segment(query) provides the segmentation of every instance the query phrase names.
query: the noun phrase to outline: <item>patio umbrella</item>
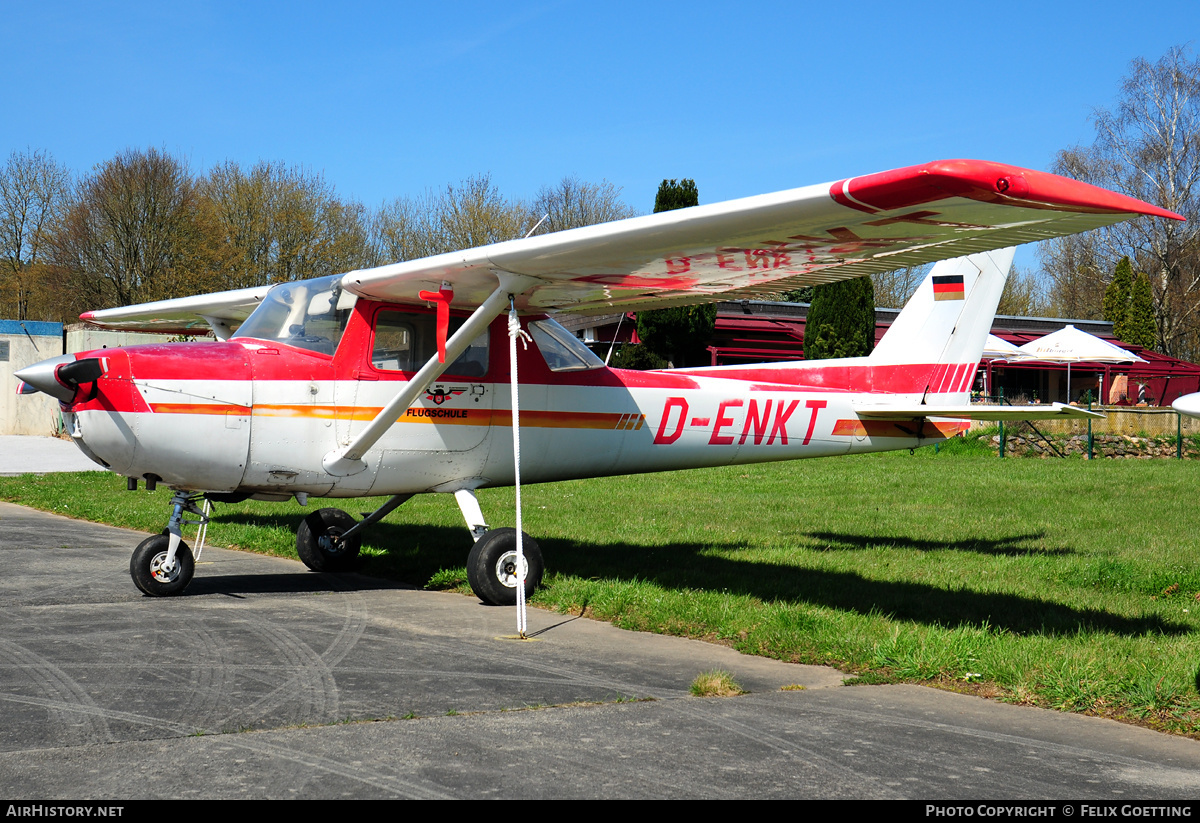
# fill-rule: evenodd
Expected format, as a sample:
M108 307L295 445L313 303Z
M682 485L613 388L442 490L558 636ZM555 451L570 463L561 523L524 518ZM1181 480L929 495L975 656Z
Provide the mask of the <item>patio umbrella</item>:
M1013 344L989 333L986 339L982 357L982 361L987 361L985 370L984 393L990 394L992 381L991 372L991 361L1015 362L1035 359Z
M1071 364L1078 362L1113 363L1132 362L1148 362L1143 359L1122 348L1100 338L1075 328L1072 324L1064 328L1023 345L1018 349L1037 360L1047 362L1065 362L1067 366L1067 397L1070 401L1070 380Z
M988 334L986 340L982 358L988 360L1003 360L1012 362L1037 358L1028 354L1013 344L1000 338L993 334Z

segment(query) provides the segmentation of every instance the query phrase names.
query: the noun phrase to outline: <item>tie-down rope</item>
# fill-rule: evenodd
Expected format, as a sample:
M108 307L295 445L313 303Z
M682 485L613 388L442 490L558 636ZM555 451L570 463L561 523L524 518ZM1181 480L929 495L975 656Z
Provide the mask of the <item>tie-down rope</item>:
M521 327L513 296L509 294L510 300L510 311L508 317L508 333L510 340L510 371L512 424L514 459L514 477L516 520L517 561L516 565L517 587L517 632L521 638L525 640L527 627L526 616L525 589L526 564L523 549L522 506L521 502L519 412L517 356L517 340L521 340L523 348L527 348L530 337Z

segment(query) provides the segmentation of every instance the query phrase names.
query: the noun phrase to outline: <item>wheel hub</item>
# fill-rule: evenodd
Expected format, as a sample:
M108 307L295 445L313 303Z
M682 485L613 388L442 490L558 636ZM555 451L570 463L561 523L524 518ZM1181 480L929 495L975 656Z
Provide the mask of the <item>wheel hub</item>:
M168 552L163 551L155 555L150 564L150 570L151 574L156 581L163 583L170 583L175 581L179 576L181 567L178 562L172 562L169 567L167 566Z
M516 588L518 579L527 579L528 575L528 562L523 558L520 578L517 575L517 563L518 559L516 551L510 551L503 554L496 563L496 579L507 588Z
M335 555L342 551L344 547L343 543L340 539L340 535L331 534L327 534L319 537L317 542L321 550L331 555Z

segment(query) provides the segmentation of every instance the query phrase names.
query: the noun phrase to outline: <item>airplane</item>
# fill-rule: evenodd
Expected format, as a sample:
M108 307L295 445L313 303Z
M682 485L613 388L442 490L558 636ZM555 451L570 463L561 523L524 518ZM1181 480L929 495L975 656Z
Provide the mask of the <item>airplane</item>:
M1178 397L1172 404L1172 408L1179 413L1187 416L1200 418L1200 392Z
M417 493L453 493L474 541L467 558L469 585L484 604L513 604L538 587L545 566L537 542L521 531L519 489L525 483L916 448L960 434L974 420L1101 416L1068 406L991 407L969 404L969 392L1016 245L1141 217L1184 218L1142 201L1050 174L985 161L951 160L537 236L332 276L89 312L80 319L103 328L195 334L210 328L217 340L132 346L64 355L19 370L20 393L46 392L59 400L68 431L79 448L97 463L152 491L161 482L174 490L166 530L140 543L131 557L131 577L147 596L177 595L194 576L194 559L181 534L185 524L207 525L212 502L389 496L388 502L359 521L337 508L320 508L305 518L296 535L297 555L313 571L342 571L354 564L363 531ZM556 313L599 314L759 296L939 260L872 353L862 358L640 371L611 369L549 315ZM489 528L475 495L479 488L517 485L517 528Z

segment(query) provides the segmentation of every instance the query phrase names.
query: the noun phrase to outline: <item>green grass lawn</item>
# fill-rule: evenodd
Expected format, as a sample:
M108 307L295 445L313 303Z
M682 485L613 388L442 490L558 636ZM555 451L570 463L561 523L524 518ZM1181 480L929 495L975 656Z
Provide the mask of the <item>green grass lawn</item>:
M1200 464L1163 460L995 459L962 442L934 450L548 484L525 488L525 529L539 540L548 567L545 585L532 600L540 607L601 618L626 628L662 632L725 643L744 652L798 662L836 665L870 683L918 681L1018 702L1104 715L1200 738L1200 571L1196 556L1200 526ZM469 537L450 495L414 497L366 536L362 571L437 588L464 588ZM0 498L77 517L157 532L165 525L169 491L126 493L121 477L90 473L0 479ZM294 557L294 531L304 514L323 503L313 500L308 507L253 502L218 507L209 539L219 545ZM512 490L484 490L479 497L492 525L512 525ZM375 500L333 502L357 514L379 505Z

